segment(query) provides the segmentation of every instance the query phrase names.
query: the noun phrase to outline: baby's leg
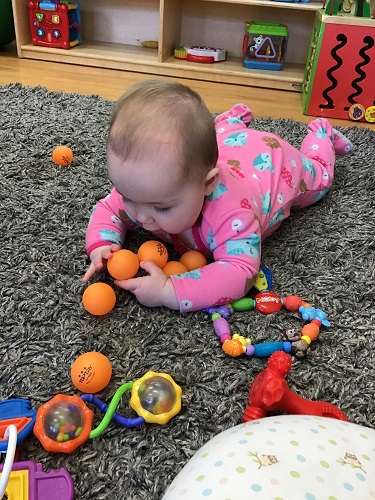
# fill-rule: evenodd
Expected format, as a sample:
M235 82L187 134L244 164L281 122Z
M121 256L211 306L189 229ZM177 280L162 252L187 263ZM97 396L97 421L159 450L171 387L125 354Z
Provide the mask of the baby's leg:
M307 206L317 201L324 196L332 184L333 180L335 158L335 154L339 155L348 154L352 148L350 141L346 139L344 135L333 129L328 120L321 118L312 121L308 126L308 133L301 145L300 149L303 169L306 171L303 174L303 182L304 192L299 195L293 204L299 206Z

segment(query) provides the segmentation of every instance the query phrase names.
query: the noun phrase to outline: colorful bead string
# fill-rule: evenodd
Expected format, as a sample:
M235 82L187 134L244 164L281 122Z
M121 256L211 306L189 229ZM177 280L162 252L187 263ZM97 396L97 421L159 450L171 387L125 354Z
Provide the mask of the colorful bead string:
M261 357L269 356L276 351L282 351L293 354L301 358L309 354L311 342L318 338L321 326L329 327L330 325L325 312L303 301L300 297L293 295L282 298L273 292L267 291L258 293L253 299L245 297L226 305L207 308L203 310L209 313L213 322L215 332L220 339L223 351L234 358L241 355ZM252 344L250 339L237 334L231 335L230 325L227 320L236 311L245 311L255 309L263 314L270 314L278 311L283 307L292 312L300 311L303 321L310 321L300 329L291 329L286 331L282 342L269 342L258 344Z

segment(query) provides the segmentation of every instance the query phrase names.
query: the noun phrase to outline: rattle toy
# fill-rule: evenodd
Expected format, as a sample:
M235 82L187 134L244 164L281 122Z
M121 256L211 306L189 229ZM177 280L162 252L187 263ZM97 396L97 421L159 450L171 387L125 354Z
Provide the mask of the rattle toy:
M113 253L111 257L107 262L107 267L108 271L113 278L119 280L126 280L134 277L137 273L139 269L139 261L137 255L131 251L126 249L123 249Z
M30 461L21 461L13 464L10 474L9 481L5 490L6 498L16 500L74 500L74 488L73 481L67 470L63 467L58 470L43 471L43 464ZM0 464L0 474L3 470L3 466Z
M144 261L153 261L156 266L162 268L166 265L168 258L168 253L167 249L164 244L158 241L154 240L149 240L141 245L138 250L138 256L139 262Z
M112 367L107 357L98 352L88 352L79 356L72 365L71 372L71 379L76 388L82 392L89 393L95 393L99 392L106 387L110 380L112 375Z
M116 301L116 296L114 291L109 284L98 282L88 286L85 290L82 297L82 302L85 309L91 314L99 316L104 315L108 313L112 310L115 305Z
M326 313L320 309L316 309L309 304L303 301L300 297L292 295L288 296L283 299L273 292L265 291L257 294L254 299L246 297L237 300L226 306L214 307L210 307L203 310L211 314L215 332L220 339L222 345L222 349L229 355L235 357L245 354L250 357L253 356L269 356L274 352L280 350L288 353L292 353L299 357L305 357L310 351L309 345L319 336L321 325L330 326ZM252 345L250 339L236 334L231 336L229 324L227 320L235 311L246 311L254 308L259 312L263 314L270 314L279 311L283 306L288 310L294 312L299 311L304 321L311 321L300 330L296 329L288 330L285 334L283 342L270 342L256 345Z
M54 162L58 165L63 166L68 166L73 160L73 155L72 151L69 147L65 146L59 146L54 149L54 150L52 154L52 158Z
M112 420L126 427L132 427L140 425L145 422L152 423L165 424L181 410L181 400L182 390L168 374L149 371L141 378L134 382L125 383L119 387L108 406L99 399L89 394L78 396L57 395L38 409L34 430L35 435L47 451L69 453L73 451L88 439L100 436ZM115 412L123 394L131 389L130 405L139 414L138 418L123 418ZM92 430L93 412L86 406L85 401L95 404L101 411L106 412L102 421L96 428Z
M282 351L277 351L272 354L268 361L268 367L256 376L251 386L248 397L249 403L242 417L243 422L258 419L266 416L268 411L280 411L292 414L310 415L334 418L340 420L349 421L346 415L339 409L330 403L318 401L311 401L303 398L294 393L288 386L285 377L291 370L292 362L290 356Z

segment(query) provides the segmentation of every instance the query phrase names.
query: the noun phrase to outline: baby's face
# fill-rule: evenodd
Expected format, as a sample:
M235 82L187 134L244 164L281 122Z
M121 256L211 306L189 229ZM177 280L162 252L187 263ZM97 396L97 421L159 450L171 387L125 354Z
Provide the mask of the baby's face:
M189 181L182 184L179 178L180 174L170 167L157 165L157 169L153 163L124 161L108 151L108 163L110 179L117 190L123 197L128 214L134 219L140 222L146 230L153 231L161 230L171 234L179 234L191 228L199 217L205 199L205 185L203 181L201 183Z

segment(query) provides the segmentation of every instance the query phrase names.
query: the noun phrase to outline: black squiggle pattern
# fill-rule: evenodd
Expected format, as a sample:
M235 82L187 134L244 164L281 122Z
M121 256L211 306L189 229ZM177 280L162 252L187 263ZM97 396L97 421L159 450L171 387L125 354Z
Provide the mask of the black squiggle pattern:
M336 70L342 66L343 61L339 55L338 56L338 51L347 44L347 39L346 35L341 33L337 35L336 40L341 43L332 48L331 53L332 57L336 62L337 64L330 68L327 73L327 77L333 84L329 87L328 87L323 91L322 96L327 102L327 104L320 104L318 108L325 109L334 109L334 103L332 99L329 95L330 91L331 92L337 87L338 83L337 79L332 75Z
M365 79L367 75L362 69L362 67L367 65L370 61L370 57L366 52L372 48L375 43L374 39L370 36L365 36L363 40L365 45L359 50L359 55L363 60L357 64L355 68L356 73L360 76L353 80L351 85L356 91L349 95L347 99L349 104L355 104L359 102L355 98L362 93L362 88L358 84ZM349 109L349 105L343 109L347 112Z

